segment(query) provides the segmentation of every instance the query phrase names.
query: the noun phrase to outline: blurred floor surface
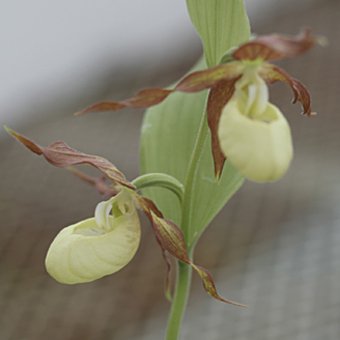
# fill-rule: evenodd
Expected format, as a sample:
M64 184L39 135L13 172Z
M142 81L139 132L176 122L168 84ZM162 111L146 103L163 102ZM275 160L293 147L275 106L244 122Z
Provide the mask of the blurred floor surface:
M212 271L221 294L247 304L247 311L224 305L212 300L203 291L196 277L182 334L182 340L292 340L336 340L340 338L340 157L339 116L340 54L340 1L323 1L301 12L274 18L253 28L258 32L267 33L272 31L294 33L302 26L311 26L315 32L325 35L331 43L327 48L317 48L295 61L284 62L285 69L308 85L313 95L314 109L320 114L311 120L294 113L300 108L288 104L288 91L280 86L274 87L272 99L281 106L291 123L295 142L295 160L287 176L279 183L264 185L247 183L215 220L198 247L196 259ZM43 267L44 257L49 244L60 228L91 215L99 197L89 188L80 183L67 173L52 167L9 140L0 145L1 165L0 219L1 223L0 250L0 340L91 340L162 339L169 305L163 297L164 268L160 252L148 225L144 225L142 245L132 263L118 274L90 284L72 287L59 285L47 276ZM73 146L89 153L100 154L110 159L132 179L138 172L138 140L142 113L125 111L121 113L91 115L81 118L67 117L38 123L27 128L24 132L42 144L61 138ZM183 65L173 74L180 75ZM157 79L155 74L151 74L149 79Z

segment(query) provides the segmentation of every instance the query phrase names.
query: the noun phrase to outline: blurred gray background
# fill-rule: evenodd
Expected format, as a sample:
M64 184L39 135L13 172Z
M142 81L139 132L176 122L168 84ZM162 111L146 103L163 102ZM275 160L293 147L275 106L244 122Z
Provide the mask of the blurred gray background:
M309 119L298 115L299 107L288 104L291 94L282 84L272 87L272 100L283 108L291 124L295 143L295 159L289 172L282 181L274 184L261 185L246 183L214 221L197 248L196 259L213 273L220 292L229 298L249 304L246 311L218 303L205 294L198 279L194 277L193 288L184 325L182 339L243 340L336 340L340 338L340 165L339 154L340 147L338 103L340 79L340 4L338 0L262 1L249 0L247 4L254 32L262 34L272 32L294 33L306 25L329 39L329 47L315 49L296 60L282 63L286 70L304 82L310 88L317 117ZM5 123L43 144L60 139L81 150L107 157L132 179L138 175L138 149L139 131L143 115L140 110L73 117L71 113L94 101L109 98L122 98L145 86L167 85L182 75L197 59L201 52L200 45L187 17L184 0L102 1L36 2L3 1L0 13L2 50L0 60L1 87L0 96L0 123ZM133 262L119 273L90 284L72 287L59 285L46 275L43 264L48 246L60 228L91 215L97 202L101 199L93 190L60 169L53 168L12 141L0 131L0 219L1 223L0 250L0 340L38 340L42 339L89 340L162 339L169 307L163 296L164 267L160 252L148 225L144 223L142 244Z

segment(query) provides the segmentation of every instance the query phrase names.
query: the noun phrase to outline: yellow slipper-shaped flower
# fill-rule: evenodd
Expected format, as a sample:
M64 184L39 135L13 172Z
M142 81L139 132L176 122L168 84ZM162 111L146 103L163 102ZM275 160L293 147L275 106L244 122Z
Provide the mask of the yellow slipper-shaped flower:
M112 274L118 271L128 264L134 256L139 246L141 233L139 218L131 195L128 191L124 190L108 201L99 203L96 209L95 218L90 218L65 228L58 234L52 243L48 251L45 262L48 273L56 280L61 283L70 284L89 282L96 280L104 276Z
M240 103L236 97L230 100L223 110L219 124L218 134L221 149L229 161L247 178L256 182L265 182L277 180L283 176L287 170L291 161L293 154L292 140L289 125L285 118L276 106L267 103L265 110L259 114L247 115L243 114L240 109Z

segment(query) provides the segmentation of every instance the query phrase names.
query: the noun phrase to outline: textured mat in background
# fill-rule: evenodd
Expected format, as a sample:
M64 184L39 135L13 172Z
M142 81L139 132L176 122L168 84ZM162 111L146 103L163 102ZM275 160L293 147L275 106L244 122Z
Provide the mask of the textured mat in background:
M318 48L294 62L285 62L286 69L308 85L313 95L314 109L320 113L316 118L308 119L295 114L300 108L288 104L288 91L280 86L274 88L273 101L281 104L290 119L295 140L295 160L287 176L277 184L259 185L247 183L220 214L202 240L197 250L197 261L213 271L220 293L249 305L247 311L224 305L214 301L204 294L199 281L195 279L183 331L182 340L336 340L340 338L340 127L339 101L340 77L340 49L338 44L340 37L340 1L322 1L304 11L271 19L253 28L262 34L272 31L294 33L300 26L311 26L315 32L326 35L330 42L329 48ZM44 257L49 244L60 228L92 214L99 197L66 173L51 167L13 143L9 141L0 146L1 162L0 166L1 178L0 211L1 230L0 243L0 340L7 340L112 340L162 340L169 306L163 297L163 263L157 246L147 224L145 224L142 245L134 261L119 274L86 285L70 287L57 284L46 275L43 266ZM63 138L70 144L87 152L99 153L114 161L131 178L137 175L138 132L142 117L140 113L128 111L114 115L103 114L81 118L65 117L57 121L47 121L23 131L43 143Z

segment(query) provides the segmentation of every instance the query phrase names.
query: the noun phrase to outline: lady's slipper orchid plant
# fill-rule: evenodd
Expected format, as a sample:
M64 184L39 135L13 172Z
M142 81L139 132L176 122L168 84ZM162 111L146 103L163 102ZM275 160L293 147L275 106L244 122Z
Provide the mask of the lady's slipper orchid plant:
M192 93L210 88L207 109L207 117L211 135L215 174L218 178L221 175L226 158L248 179L259 182L274 181L283 176L288 168L293 153L290 129L286 120L278 108L269 103L267 84L279 81L287 83L293 91L294 95L293 103L299 101L302 105L304 114L310 116L314 114L311 109L311 102L309 92L303 84L279 67L269 63L268 61L295 57L307 51L318 41L307 29L294 37L289 37L276 34L258 37L240 46L226 56L226 63L187 75L172 89L150 88L142 90L131 98L122 101L104 102L97 103L77 113L82 114L90 112L109 111L115 111L125 108L145 108L158 104L175 91Z
M293 154L292 139L288 123L279 108L269 102L268 84L280 81L289 85L294 93L293 103L300 102L303 108L303 114L309 116L313 115L310 96L305 86L282 69L268 62L275 60L295 57L307 51L316 44L317 40L308 29L293 37L275 35L261 36L232 49L222 59L219 65L188 74L171 89L149 88L142 90L127 100L96 103L76 114L103 111L115 111L126 108L147 108L161 103L173 92L191 93L209 90L205 113L196 136L192 159L188 164L184 185L174 177L160 173L149 173L130 182L118 168L104 158L80 152L59 141L43 147L19 133L6 127L7 132L34 153L43 156L48 162L57 167L65 168L92 186L107 199L97 205L94 216L62 229L51 244L46 257L46 268L49 274L60 283L71 284L90 282L119 271L131 261L139 246L141 234L138 210L144 212L150 221L157 241L167 265L166 294L170 298L170 274L171 267L170 254L179 261L177 281L169 324L167 340L177 339L189 289L192 269L198 274L207 293L217 300L239 306L243 305L224 298L218 294L211 274L204 268L194 263L191 256L196 240L191 239L188 231L194 224L191 219L197 209L192 205L194 188L197 183L199 160L205 150L199 141L207 136L209 126L211 138L211 152L213 163L209 159L207 169L219 179L218 186L212 181L199 192L205 194L206 189L215 194L218 189L229 195L215 195L224 203L242 185L243 177L258 182L275 181L283 176L289 167ZM181 203L181 227L164 217L154 202L140 193L141 189L155 185L174 191ZM76 166L82 164L90 165L102 173L102 177L94 178L78 170ZM195 8L195 23L199 21L200 16L196 16L198 7L205 16L208 1L187 1L191 8ZM222 173L226 159L233 165L232 170L236 176L224 177ZM236 183L226 190L224 178ZM237 1L236 9L242 10L243 2ZM216 20L224 20L219 10ZM203 229L193 232L193 236L200 235ZM238 42L246 40L240 32ZM179 116L172 116L176 124ZM243 25L248 26L244 15ZM192 129L190 134L196 134L196 130ZM205 226L211 221L207 218ZM156 137L160 138L157 130Z

